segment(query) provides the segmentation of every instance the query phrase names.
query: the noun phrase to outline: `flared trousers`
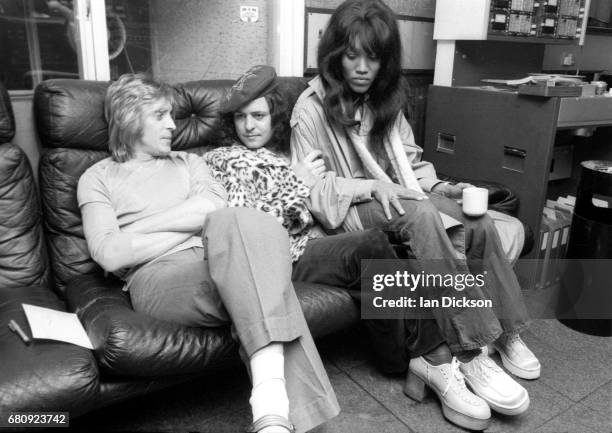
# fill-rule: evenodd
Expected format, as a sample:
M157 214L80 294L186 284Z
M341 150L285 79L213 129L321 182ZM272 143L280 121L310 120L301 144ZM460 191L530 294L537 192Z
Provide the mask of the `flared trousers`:
M270 343L284 343L286 386L290 404L290 419L299 433L307 431L339 414L339 406L304 317L291 281L292 269L287 232L274 218L262 212L246 208L228 208L208 214L202 232L203 248L193 248L165 256L138 269L130 279L129 289L134 309L164 320L180 323L187 326L220 326L231 322L233 334L240 343L243 360Z

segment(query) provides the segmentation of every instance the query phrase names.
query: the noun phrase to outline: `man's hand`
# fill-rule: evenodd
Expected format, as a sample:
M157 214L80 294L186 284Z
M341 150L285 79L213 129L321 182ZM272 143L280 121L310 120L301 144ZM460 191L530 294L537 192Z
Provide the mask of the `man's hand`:
M315 185L318 180L322 178L326 170L324 160L323 160L321 151L317 150L313 150L302 160L293 165L292 168L297 178L301 180L304 184L310 188Z
M443 183L439 183L433 188L431 192L446 196L447 197L453 199L458 199L462 197L462 193L463 189L469 187L473 187L473 185L468 183L460 182L455 184Z
M372 187L372 193L376 199L379 201L388 220L392 220L392 215L390 209L391 204L400 215L404 215L405 212L399 200L404 199L422 200L428 197L421 192L406 188L397 184L376 180Z

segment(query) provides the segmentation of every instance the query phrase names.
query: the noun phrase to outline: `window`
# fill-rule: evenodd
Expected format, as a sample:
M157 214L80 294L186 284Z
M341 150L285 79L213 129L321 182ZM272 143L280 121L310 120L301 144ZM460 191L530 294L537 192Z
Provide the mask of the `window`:
M109 56L110 78L115 79L124 73L131 72L152 72L151 57L151 32L149 0L106 0L106 20L108 36L108 50Z
M0 0L0 78L10 90L25 90L31 92L39 82L52 78L77 78L93 80L112 80L127 72L149 72L154 78L173 83L204 79L233 79L255 64L275 64L280 75L301 75L302 64L304 12L304 0L252 0L251 8L258 11L248 20L241 16L239 4L225 0L188 1L183 0Z
M105 2L86 0L0 0L0 79L9 90L31 90L41 81L52 78L67 78L104 79L115 78L126 72L142 72L151 71L151 48L149 14L149 0L109 0Z
M79 78L78 61L74 38L70 37L72 31L68 20L64 13L72 11L72 0L57 2L58 8L50 9L49 2L42 0L0 0L0 79L9 90L23 90L32 89L43 79L63 77Z

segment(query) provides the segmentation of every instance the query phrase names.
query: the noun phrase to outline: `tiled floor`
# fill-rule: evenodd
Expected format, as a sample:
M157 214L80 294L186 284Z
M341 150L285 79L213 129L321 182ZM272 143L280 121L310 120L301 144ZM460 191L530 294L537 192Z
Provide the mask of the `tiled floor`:
M612 432L612 337L596 337L580 333L567 328L555 320L541 320L533 323L529 331L523 334L523 338L541 360L543 366L542 377L535 381L520 381L530 393L531 405L527 413L517 417L495 416L487 432L580 432ZM342 408L341 415L313 431L317 433L350 433L458 432L465 431L447 422L442 418L440 406L435 397L429 396L419 405L402 394L403 377L383 377L371 364L367 347L356 329L322 339L318 344ZM243 431L249 416L248 398L249 390L246 374L242 371L237 375L235 371L213 378L204 378L197 382L177 387L95 412L72 421L71 431L169 431L222 433Z

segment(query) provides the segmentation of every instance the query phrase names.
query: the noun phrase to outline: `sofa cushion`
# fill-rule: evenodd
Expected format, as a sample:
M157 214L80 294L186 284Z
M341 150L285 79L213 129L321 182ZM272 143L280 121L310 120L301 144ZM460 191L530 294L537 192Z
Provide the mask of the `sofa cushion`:
M136 312L132 309L128 294L121 290L122 284L119 280L112 278L104 278L99 274L74 278L69 285L66 294L69 309L76 312L88 333L94 347L96 357L102 370L107 374L127 376L131 375L142 376L170 375L187 374L201 371L215 364L223 363L229 358L234 358L235 349L227 328L192 328L156 319L151 316Z
M148 315L133 311L128 294L121 290L122 283L114 279L106 279L99 274L74 278L69 285L66 294L69 308L77 313L92 340L100 367L104 373L116 376L142 376L181 375L206 371L238 362L237 347L231 337L229 327L209 328L192 328L156 319ZM302 306L306 320L313 336L321 336L345 328L357 322L359 315L359 309L345 290L315 284L295 283L296 292Z
M41 215L36 188L31 169L27 157L19 147L11 143L0 144L0 270L0 288L14 288L32 285L47 285L49 281L49 274L41 223Z
M172 149L177 150L188 150L195 147L207 148L215 145L216 133L216 128L218 121L218 109L219 103L225 92L231 85L233 81L225 80L214 80L210 81L198 81L175 85L175 90L173 111L176 127L173 136Z
M70 148L96 150L107 150L108 134L103 108L105 91L110 83L94 81L58 79L45 81L36 88L34 98L35 117L38 135L42 145L49 148Z
M108 126L104 116L104 97L110 82L56 79L43 82L36 88L34 102L37 127L39 136L44 147L100 151L108 152ZM218 101L232 82L228 80L211 80L213 81L192 82L176 85L174 94L175 104L173 113L176 123L172 146L174 150L185 150L208 145L217 121Z
M76 197L76 191L78 180L83 172L94 163L108 156L106 152L102 151L82 150L61 148L47 150L41 157L39 164L39 178L42 206L44 214L44 225L51 265L53 270L55 289L58 293L63 293L68 282L75 277L100 270L97 264L90 258L83 232L81 216Z
M110 83L84 80L55 79L42 82L35 90L34 105L38 134L43 146L49 148L63 148L108 151L108 135L107 124L104 117L104 96ZM211 146L215 146L215 130L218 120L218 108L220 100L228 88L234 83L230 80L202 80L173 85L175 102L173 113L177 127L174 133L172 146L173 150L185 150ZM305 89L307 80L300 77L279 77L279 88L286 97L291 110L300 93Z
M47 340L33 340L30 345L25 345L21 339L6 326L9 320L14 319L27 335L32 335L21 304L25 303L65 311L65 307L55 294L45 287L27 287L19 290L4 288L0 288L0 316L3 320L0 329L0 393L0 417L6 421L5 415L11 411L69 411L71 416L76 416L93 408L99 392L99 372L91 350L63 342Z

